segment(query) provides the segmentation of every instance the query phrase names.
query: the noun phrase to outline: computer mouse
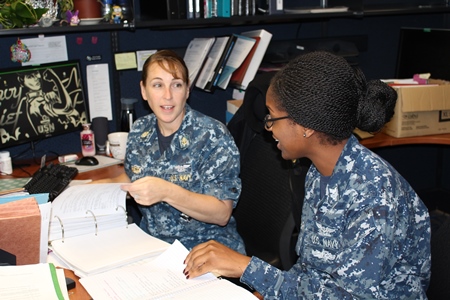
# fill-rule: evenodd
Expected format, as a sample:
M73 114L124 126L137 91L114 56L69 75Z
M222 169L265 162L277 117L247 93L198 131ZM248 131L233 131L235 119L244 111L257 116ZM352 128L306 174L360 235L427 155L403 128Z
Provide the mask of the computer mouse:
M95 157L91 156L85 156L79 159L74 163L77 165L82 165L91 166L98 165L99 163L97 159Z

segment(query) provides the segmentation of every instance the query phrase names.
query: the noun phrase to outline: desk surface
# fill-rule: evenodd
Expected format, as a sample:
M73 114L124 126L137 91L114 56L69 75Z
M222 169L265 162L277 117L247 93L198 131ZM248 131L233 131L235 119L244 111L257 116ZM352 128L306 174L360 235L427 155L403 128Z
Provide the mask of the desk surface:
M412 137L398 138L392 137L384 133L377 133L374 137L365 139L359 142L368 148L374 148L394 146L418 144L433 144L450 145L450 134L431 135L425 136ZM83 180L87 179L91 179L95 180L105 178L118 176L123 170L123 165L115 165L78 174L75 179ZM11 176L2 176L2 178L27 177L34 173L38 168L37 164L34 163L29 166L22 168L24 169L15 168Z
M450 145L450 134L435 135L403 138L398 138L392 137L383 133L377 133L374 137L362 140L361 143L369 148L376 148L381 147L414 144L437 144ZM80 180L91 179L95 180L105 178L119 176L123 171L123 165L115 165L78 174L75 179ZM81 300L92 299L82 285L79 283L78 278L71 270L65 270L65 276L74 279L76 282L76 288L69 291L69 298L72 300ZM38 165L33 164L22 169L18 168L14 170L12 176L2 176L3 178L20 177L28 176L33 173L38 169Z
M359 142L368 148L374 148L390 146L408 145L415 144L433 144L450 145L450 134L431 135L424 136L397 138L388 135L384 133L377 133L374 137L365 139Z
M66 269L64 269L65 276L74 280L76 284L75 288L68 291L70 300L88 300L92 299L88 293L79 281L79 279L73 272L73 271Z
M119 175L123 172L123 164L118 164L110 166L103 168L97 169L90 171L86 172L78 173L74 179L77 180L84 180L88 179L97 180L99 179L115 177ZM34 163L21 168L14 168L12 176L2 176L2 178L26 177L28 177L32 174L38 170L39 166Z
M123 164L110 166L103 168L77 174L75 178L77 180L84 180L89 179L96 180L104 178L115 177L119 175L123 172L123 165ZM78 278L73 272L73 271L65 269L65 276L75 280L76 284L75 288L69 291L69 298L72 300L87 300L92 299L83 286L79 283ZM23 168L14 168L12 176L2 176L2 178L28 177L36 171L39 167L37 164L33 163Z

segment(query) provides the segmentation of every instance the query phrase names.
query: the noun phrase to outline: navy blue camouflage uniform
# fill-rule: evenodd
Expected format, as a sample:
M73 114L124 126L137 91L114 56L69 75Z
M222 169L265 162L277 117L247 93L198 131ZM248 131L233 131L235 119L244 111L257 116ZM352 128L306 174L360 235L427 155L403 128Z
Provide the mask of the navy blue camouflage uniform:
M255 288L266 299L425 299L430 277L430 226L428 210L406 180L386 162L366 148L360 145L356 138L352 136L347 143L325 188L325 195L319 198L321 175L313 165L308 172L305 185L305 194L301 223L301 229L295 250L301 256L291 270L283 272L253 256L240 280Z
M170 145L162 155L160 152L157 131L157 120L154 114L147 115L135 121L129 134L125 162L125 170L132 182L146 176L152 176L164 179L193 192L210 195L222 200L232 200L235 208L241 191L239 152L232 137L224 124L199 112L192 109L186 103L186 112L180 128L175 134ZM177 239L189 250L198 244L212 239L216 240L241 253L245 253L243 241L237 232L234 218L232 216L227 226L221 226L198 221L183 214L175 208L164 202L149 206L138 206L143 215L140 225L143 230L154 236L170 243Z

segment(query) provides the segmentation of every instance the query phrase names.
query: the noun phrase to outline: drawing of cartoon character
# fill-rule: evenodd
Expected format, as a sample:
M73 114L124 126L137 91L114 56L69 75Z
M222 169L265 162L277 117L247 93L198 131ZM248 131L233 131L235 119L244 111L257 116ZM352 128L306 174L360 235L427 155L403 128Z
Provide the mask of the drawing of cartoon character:
M54 131L56 126L63 125L66 130L71 125L78 126L82 117L75 108L76 104L76 99L72 99L60 78L52 69L45 69L43 72L35 71L18 76L18 80L21 85L22 97L20 101L26 103L27 111L27 117L32 128L36 134L41 133L50 133ZM50 90L44 89L44 83L51 86Z

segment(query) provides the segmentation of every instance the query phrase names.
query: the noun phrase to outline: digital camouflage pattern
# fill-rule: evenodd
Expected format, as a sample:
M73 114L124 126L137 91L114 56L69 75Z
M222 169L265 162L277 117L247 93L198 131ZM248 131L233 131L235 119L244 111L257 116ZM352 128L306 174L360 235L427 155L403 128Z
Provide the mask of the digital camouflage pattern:
M125 162L125 169L132 182L145 176L154 176L167 180L193 192L210 195L222 200L232 200L236 206L241 191L239 152L231 135L223 123L202 114L186 105L186 113L180 128L175 134L169 148L161 155L159 148L156 126L157 122L155 115L151 114L138 119L133 125L129 134ZM171 243L177 238L186 248L190 249L200 243L214 239L244 254L244 244L236 230L236 225L233 216L225 227L198 221L187 216L166 203L161 202L151 206L139 206L143 216L140 227L151 235Z
M314 165L309 169L305 186L305 198L302 215L301 230L296 247L300 257L291 270L284 272L277 269L257 258L253 257L240 280L253 287L266 299L426 299L426 290L429 284L431 259L430 250L430 226L428 210L408 183L392 166L363 146L352 136L345 147L329 179L324 198L320 198L320 174Z

